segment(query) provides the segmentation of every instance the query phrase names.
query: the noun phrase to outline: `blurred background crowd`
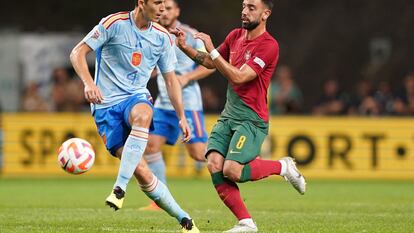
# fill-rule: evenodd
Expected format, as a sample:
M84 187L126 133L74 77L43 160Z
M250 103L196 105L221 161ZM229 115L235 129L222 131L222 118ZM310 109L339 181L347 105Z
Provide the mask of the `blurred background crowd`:
M268 26L269 32L279 40L281 54L278 67L269 90L269 106L273 115L307 115L414 116L414 60L410 57L414 52L412 44L414 40L414 2L407 0L374 0L324 1L288 0L276 2L274 11ZM84 101L82 83L70 67L68 55L72 47L103 17L115 12L132 9L134 0L110 1L89 0L88 3L46 0L37 3L31 8L25 7L18 11L21 4L32 4L28 0L17 2L0 2L0 8L9 10L2 15L0 27L0 106L3 111L44 112L78 112L89 111L89 105ZM211 35L217 47L230 30L240 25L241 0L198 0L196 1L180 1L182 10L181 20ZM205 113L219 113L223 107L225 99L226 80L216 72L211 77L201 81ZM157 91L155 80L151 80L149 86L155 98ZM93 73L94 60L91 56L89 64ZM20 12L19 18L12 12ZM213 18L211 12L216 12Z

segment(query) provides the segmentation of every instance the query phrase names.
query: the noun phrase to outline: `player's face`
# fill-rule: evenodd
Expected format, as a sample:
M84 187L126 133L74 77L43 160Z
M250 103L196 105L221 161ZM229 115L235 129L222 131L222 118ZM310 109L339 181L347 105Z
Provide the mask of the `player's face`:
M177 4L172 0L166 0L165 3L165 9L164 13L160 19L160 24L168 28L172 26L175 22L179 16L180 12L180 10Z
M160 22L159 21L160 19L165 10L165 0L148 0L145 2L144 0L140 0L140 5L142 8L143 13L146 19L150 21Z
M242 27L245 29L250 30L254 30L257 26L266 21L270 14L270 10L266 8L266 7L262 1L263 0L244 0L243 3L243 7L241 19L242 21Z

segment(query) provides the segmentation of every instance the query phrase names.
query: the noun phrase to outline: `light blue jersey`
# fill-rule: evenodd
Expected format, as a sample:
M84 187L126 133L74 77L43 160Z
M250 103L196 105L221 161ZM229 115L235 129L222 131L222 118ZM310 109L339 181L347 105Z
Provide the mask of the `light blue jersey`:
M110 107L119 103L135 95L141 94L150 95L147 86L151 73L156 65L162 73L167 73L175 70L176 57L175 50L173 46L174 42L167 30L156 23L151 23L147 30L140 30L136 25L133 19L133 12L121 12L104 18L83 40L83 41L96 52L96 59L95 82L102 93L104 99L102 103L95 105L95 109L101 109Z
M187 85L182 90L184 109L194 111L202 111L202 100L201 93L199 85L197 81L192 81ZM194 71L198 65L183 52L174 44L175 51L177 58L177 66L175 71L178 76ZM168 95L165 82L162 76L162 71L160 68L161 72L158 71L157 81L159 92L157 99L154 106L157 108L168 110L174 110ZM201 51L205 51L204 45L202 41L194 38L193 36L197 31L193 29L186 25L182 24L178 22L177 27L186 32L186 43L193 48ZM175 35L170 36L175 40Z

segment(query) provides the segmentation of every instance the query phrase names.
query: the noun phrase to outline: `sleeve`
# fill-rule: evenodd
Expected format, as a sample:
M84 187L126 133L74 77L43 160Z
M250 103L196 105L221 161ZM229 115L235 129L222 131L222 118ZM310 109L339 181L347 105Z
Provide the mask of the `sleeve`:
M83 42L87 44L91 49L95 51L96 50L103 46L106 42L110 40L112 32L113 29L114 31L114 27L109 27L111 28L107 29L103 26L103 21L105 20L102 20L99 24L94 27L86 36L83 40Z
M158 61L157 64L161 73L167 73L171 72L175 70L175 66L177 62L177 60L175 50L173 45L170 41L170 38L166 38L168 37L167 34L164 38L164 48Z
M230 42L232 33L230 33L226 38L224 42L220 45L218 49L217 49L221 56L227 61L229 61L230 57Z
M276 65L279 55L279 47L277 43L263 43L253 51L253 52L250 59L245 63L250 67L259 75L270 65Z

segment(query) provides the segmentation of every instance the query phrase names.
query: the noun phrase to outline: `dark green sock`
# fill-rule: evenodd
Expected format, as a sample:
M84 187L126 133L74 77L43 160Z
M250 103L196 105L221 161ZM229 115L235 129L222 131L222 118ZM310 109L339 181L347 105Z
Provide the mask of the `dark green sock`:
M225 183L225 179L222 171L219 172L218 172L211 174L212 180L212 181L214 185L215 186Z
M240 183L244 183L250 181L251 181L251 166L248 164L246 164L243 168L240 179Z

